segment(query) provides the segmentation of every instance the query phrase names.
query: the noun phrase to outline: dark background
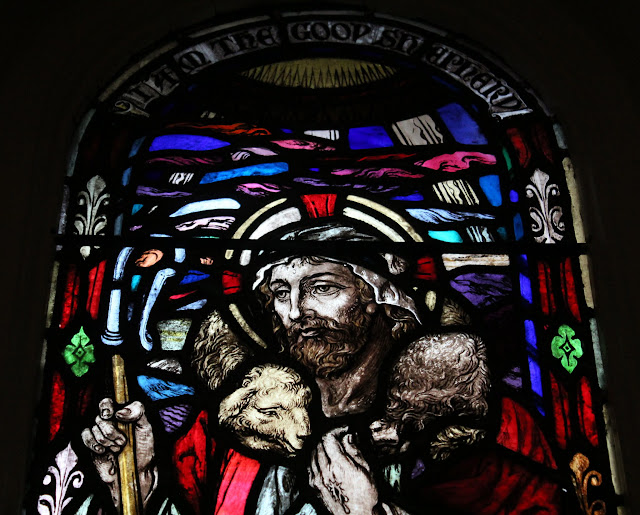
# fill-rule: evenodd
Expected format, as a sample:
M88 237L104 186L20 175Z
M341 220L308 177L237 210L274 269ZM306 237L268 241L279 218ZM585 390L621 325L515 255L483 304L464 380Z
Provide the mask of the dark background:
M85 2L73 1L45 2L41 0L1 5L0 58L0 191L2 206L2 306L1 397L0 513L19 513L39 385L40 358L53 251L53 231L57 224L63 179L75 129L91 104L119 71L135 61L135 56L169 34L217 16L280 5L308 8L322 5L312 1L291 2L234 0L130 1ZM609 402L616 415L626 477L629 513L640 513L640 381L639 304L638 243L640 120L640 102L636 96L640 47L637 24L640 9L635 2L602 2L595 6L577 1L538 0L534 2L451 0L372 0L355 2L341 1L335 5L374 10L423 21L466 36L500 57L537 92L562 122L583 191L583 204L591 241L597 310L608 362Z

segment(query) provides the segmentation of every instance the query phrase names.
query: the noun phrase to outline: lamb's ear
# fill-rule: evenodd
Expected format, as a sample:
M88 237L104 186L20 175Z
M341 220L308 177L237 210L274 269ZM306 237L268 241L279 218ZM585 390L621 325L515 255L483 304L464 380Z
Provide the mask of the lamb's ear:
M256 393L254 389L240 388L232 393L220 402L218 418L220 424L225 424L227 421L232 420L239 415L242 411L248 407Z

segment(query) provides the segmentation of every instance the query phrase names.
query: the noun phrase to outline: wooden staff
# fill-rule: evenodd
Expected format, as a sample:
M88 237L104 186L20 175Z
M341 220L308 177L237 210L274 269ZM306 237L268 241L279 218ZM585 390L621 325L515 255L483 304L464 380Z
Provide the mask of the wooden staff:
M126 435L127 440L118 457L121 504L121 515L142 515L142 508L140 490L137 473L135 454L135 429L133 423L116 422L118 429ZM115 402L119 405L123 405L129 402L129 396L123 358L119 355L113 355L112 362L114 392Z

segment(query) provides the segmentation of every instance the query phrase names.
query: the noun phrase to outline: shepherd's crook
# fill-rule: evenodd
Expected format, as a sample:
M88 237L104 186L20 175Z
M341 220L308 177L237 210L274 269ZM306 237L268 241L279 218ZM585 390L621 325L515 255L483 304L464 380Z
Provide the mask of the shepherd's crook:
M118 422L118 429L126 435L127 441L118 457L121 503L121 515L142 515L140 491L136 467L135 450L135 431L134 424ZM115 400L118 405L123 405L129 402L129 396L123 358L119 355L113 355L112 362L114 393Z

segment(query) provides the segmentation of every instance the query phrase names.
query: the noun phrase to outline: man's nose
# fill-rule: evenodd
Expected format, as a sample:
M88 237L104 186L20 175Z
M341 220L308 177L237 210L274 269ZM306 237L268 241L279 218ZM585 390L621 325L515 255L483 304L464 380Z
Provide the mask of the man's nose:
M291 306L289 310L289 318L295 322L299 322L303 317L309 313L309 309L307 305L307 297L303 293L291 291Z
M291 291L290 302L289 318L293 321L297 321L301 318L304 313L304 296L299 291L295 289Z

